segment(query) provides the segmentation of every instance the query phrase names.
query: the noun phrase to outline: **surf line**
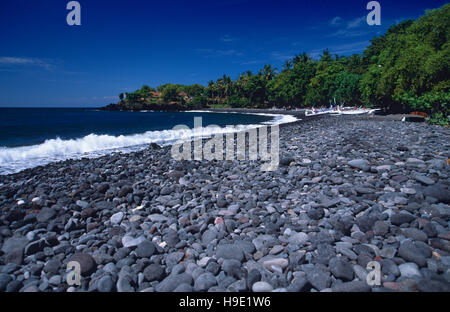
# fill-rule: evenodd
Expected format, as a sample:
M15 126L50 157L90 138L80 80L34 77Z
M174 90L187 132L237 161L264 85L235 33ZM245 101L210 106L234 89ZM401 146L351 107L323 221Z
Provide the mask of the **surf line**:
M215 160L246 160L246 153L247 149L246 140L246 133L249 137L248 144L248 159L255 161L259 159L264 162L261 166L261 171L273 171L277 169L279 164L279 125L272 125L270 128L270 146L268 142L268 127L264 125L242 130L237 126L228 126L221 128L216 125L210 125L205 128L202 125L202 117L194 117L194 129L192 130L186 125L177 125L172 129L178 131L192 131L191 140L179 140L171 147L171 155L173 159L178 161L185 160L206 160L210 161ZM210 140L206 142L204 147L201 139L209 138ZM193 151L194 157L192 158L192 150L191 143L193 139ZM223 147L224 142L226 146L225 157ZM237 133L237 141L235 142L234 136ZM237 148L235 156L235 143ZM210 130L205 133L205 129Z

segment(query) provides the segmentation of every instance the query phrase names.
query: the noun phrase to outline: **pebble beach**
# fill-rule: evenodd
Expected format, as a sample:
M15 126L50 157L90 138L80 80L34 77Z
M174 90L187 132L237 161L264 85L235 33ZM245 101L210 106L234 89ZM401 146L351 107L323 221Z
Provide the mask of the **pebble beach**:
M284 292L319 292L450 291L450 166L450 129L421 123L406 123L379 116L327 116L307 118L280 126L280 163L277 171L261 172L259 161L177 161L172 159L170 147L151 146L147 149L131 153L116 153L93 159L67 160L0 177L0 291L17 292ZM77 260L81 269L81 285L69 285L67 263ZM367 263L377 261L381 269L380 285L369 285Z

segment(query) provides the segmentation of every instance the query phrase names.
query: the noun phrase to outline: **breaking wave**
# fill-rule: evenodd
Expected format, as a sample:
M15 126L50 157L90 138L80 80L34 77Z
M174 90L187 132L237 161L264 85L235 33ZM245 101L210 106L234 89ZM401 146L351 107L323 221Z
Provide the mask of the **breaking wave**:
M81 138L64 140L59 138L46 140L44 143L37 145L7 148L8 147L0 147L0 175L18 172L25 169L47 164L53 162L70 159L89 158L93 158L103 156L115 152L130 152L144 149L151 143L156 143L160 145L169 145L181 140L190 140L194 137L209 137L214 134L235 132L260 127L260 125L240 125L232 127L224 127L212 126L199 128L195 131L186 127L186 129L173 130L151 131L139 134L114 136L105 134L90 134ZM274 119L263 124L278 124L296 121L295 117L288 115L263 114L274 116Z

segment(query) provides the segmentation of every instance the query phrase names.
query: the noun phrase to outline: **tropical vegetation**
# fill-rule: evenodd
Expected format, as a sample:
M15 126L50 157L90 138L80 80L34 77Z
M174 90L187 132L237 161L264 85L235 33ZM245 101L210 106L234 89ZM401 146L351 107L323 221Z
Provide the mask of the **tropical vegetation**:
M331 101L349 106L378 107L390 112L405 112L418 111L427 113L431 122L445 125L449 123L450 97L449 65L450 59L450 44L448 38L450 34L450 3L440 8L427 11L425 15L415 21L407 20L392 26L384 35L374 38L362 54L347 56L333 55L326 49L317 61L304 52L287 61L280 69L267 65L257 72L246 71L234 79L227 75L208 82L206 86L198 84L191 85L167 84L159 86L155 89L145 85L141 89L131 93L120 94L120 103L108 105L107 109L141 110L146 109L180 109L219 108L227 107L236 108L298 108L327 106Z

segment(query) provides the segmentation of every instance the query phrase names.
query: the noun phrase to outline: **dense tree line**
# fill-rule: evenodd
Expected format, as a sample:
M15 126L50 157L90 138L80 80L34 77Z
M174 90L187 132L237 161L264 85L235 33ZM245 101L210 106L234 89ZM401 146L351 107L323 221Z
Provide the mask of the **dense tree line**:
M327 106L331 101L350 106L380 107L392 112L409 111L422 111L431 115L434 120L448 122L448 115L450 108L450 87L449 74L450 48L448 38L450 31L450 3L438 9L428 11L416 21L408 20L393 26L383 35L373 39L362 55L354 55L347 57L330 54L328 50L324 51L319 60L313 60L307 53L300 54L285 62L281 69L266 65L256 73L249 71L243 73L233 80L230 76L224 75L215 81L209 81L207 86L168 84L159 86L155 89L144 85L140 90L120 96L121 101L115 106L125 109L142 109L177 105L187 109L210 107L266 108L281 107L297 108Z

